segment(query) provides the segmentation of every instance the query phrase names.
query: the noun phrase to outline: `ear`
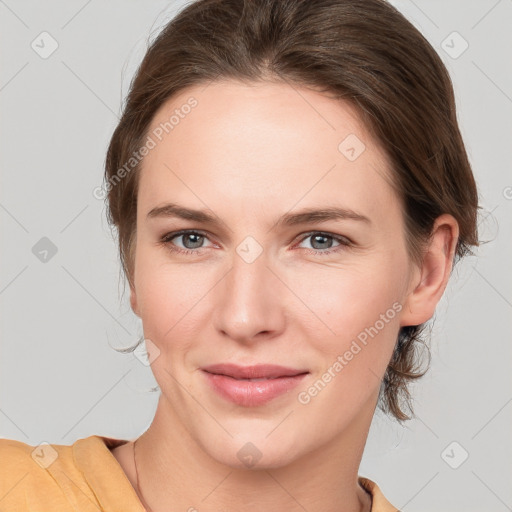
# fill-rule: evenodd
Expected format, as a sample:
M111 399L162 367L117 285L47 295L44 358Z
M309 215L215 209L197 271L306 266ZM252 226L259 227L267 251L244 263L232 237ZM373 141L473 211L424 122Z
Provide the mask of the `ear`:
M135 287L131 285L130 286L130 304L133 311L140 319L140 315L138 307L136 294Z
M432 230L432 236L428 246L425 251L422 262L421 267L416 267L411 284L411 288L405 302L401 319L400 326L408 326L419 325L429 320L433 316L436 307L444 292L450 276L459 234L459 228L456 219L448 214L443 214L437 218Z

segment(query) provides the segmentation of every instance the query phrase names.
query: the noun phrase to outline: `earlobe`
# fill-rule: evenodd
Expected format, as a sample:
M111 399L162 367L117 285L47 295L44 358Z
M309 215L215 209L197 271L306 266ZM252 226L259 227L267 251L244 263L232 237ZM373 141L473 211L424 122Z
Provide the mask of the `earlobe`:
M418 325L428 321L433 316L436 307L444 292L450 276L459 234L458 224L455 218L448 214L444 214L436 219L429 244L425 251L421 267L415 274L411 287L412 288L407 297L401 320L401 326Z

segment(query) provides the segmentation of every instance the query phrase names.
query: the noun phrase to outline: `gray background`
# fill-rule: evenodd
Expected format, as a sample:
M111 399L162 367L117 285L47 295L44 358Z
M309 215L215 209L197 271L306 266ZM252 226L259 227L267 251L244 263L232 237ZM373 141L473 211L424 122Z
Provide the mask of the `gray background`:
M44 441L65 445L92 434L134 439L150 425L159 394L148 392L156 384L150 370L131 354L120 354L111 348L133 345L142 332L140 320L130 311L128 289L124 295L115 244L106 221L103 201L94 198L91 191L101 184L105 152L131 78L149 41L183 2L74 0L70 1L0 0L1 72L0 76L2 184L0 194L1 252L0 298L1 316L0 367L0 436L36 445ZM510 431L512 413L511 340L512 276L510 271L512 204L511 144L512 106L512 0L478 0L394 0L395 4L431 42L447 65L454 82L460 124L480 190L482 209L480 224L481 238L491 241L459 266L437 311L432 334L432 365L429 373L413 387L417 417L403 427L378 412L374 419L359 473L376 481L392 503L404 511L512 511L512 445ZM30 45L40 43L43 30L59 43L53 54L44 59ZM58 250L42 261L33 248L46 236ZM47 38L39 52L50 50L51 40ZM470 46L459 56L465 42L452 32L456 31Z

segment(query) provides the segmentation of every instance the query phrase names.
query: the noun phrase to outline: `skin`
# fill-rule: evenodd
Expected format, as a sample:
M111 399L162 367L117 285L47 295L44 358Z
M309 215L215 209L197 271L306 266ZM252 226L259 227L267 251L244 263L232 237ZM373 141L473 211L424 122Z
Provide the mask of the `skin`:
M199 102L145 157L139 183L136 245L131 306L143 322L145 336L159 349L151 367L161 392L154 420L137 442L137 465L143 497L152 510L249 511L370 511L371 499L357 482L358 470L377 400L379 388L401 326L421 324L431 318L448 282L458 233L457 221L449 215L438 217L421 265L413 264L407 251L401 202L389 182L390 170L384 151L370 136L351 106L308 89L281 83L244 84L229 81L191 87L167 101L154 117L149 133L192 96ZM229 361L242 365L272 363L310 371L299 387L259 407L242 407L226 401L208 387L201 366ZM313 385L364 330L371 326L397 302L401 308L307 405L298 402L297 394ZM280 227L274 224L279 216L308 207L321 208L328 205L349 208L369 218L371 223L347 219ZM220 227L174 218L146 218L151 209L168 202L211 211L221 222ZM134 488L133 441L112 450ZM367 148L352 162L337 147L350 134L355 134ZM235 251L248 235L254 238L264 251L250 264ZM248 469L236 454L249 441L262 453L258 464ZM159 241L165 234L182 229L201 230L204 240L184 235L164 244ZM340 245L336 238L314 240L317 232L350 238L352 246ZM197 251L191 256L170 251L173 247Z

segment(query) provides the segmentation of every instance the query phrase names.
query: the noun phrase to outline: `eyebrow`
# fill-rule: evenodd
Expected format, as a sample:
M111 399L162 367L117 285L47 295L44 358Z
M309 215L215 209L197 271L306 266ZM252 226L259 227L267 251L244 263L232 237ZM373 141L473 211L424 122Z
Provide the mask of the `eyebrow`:
M299 211L286 213L282 216L274 223L274 227L293 226L303 224L333 220L350 220L361 221L371 226L371 220L362 214L346 208L331 206L332 207L314 208L305 208ZM188 208L172 203L167 203L161 206L155 207L148 212L147 219L162 217L167 218L174 217L205 224L209 224L213 226L218 226L223 223L214 215L205 210L200 210Z

